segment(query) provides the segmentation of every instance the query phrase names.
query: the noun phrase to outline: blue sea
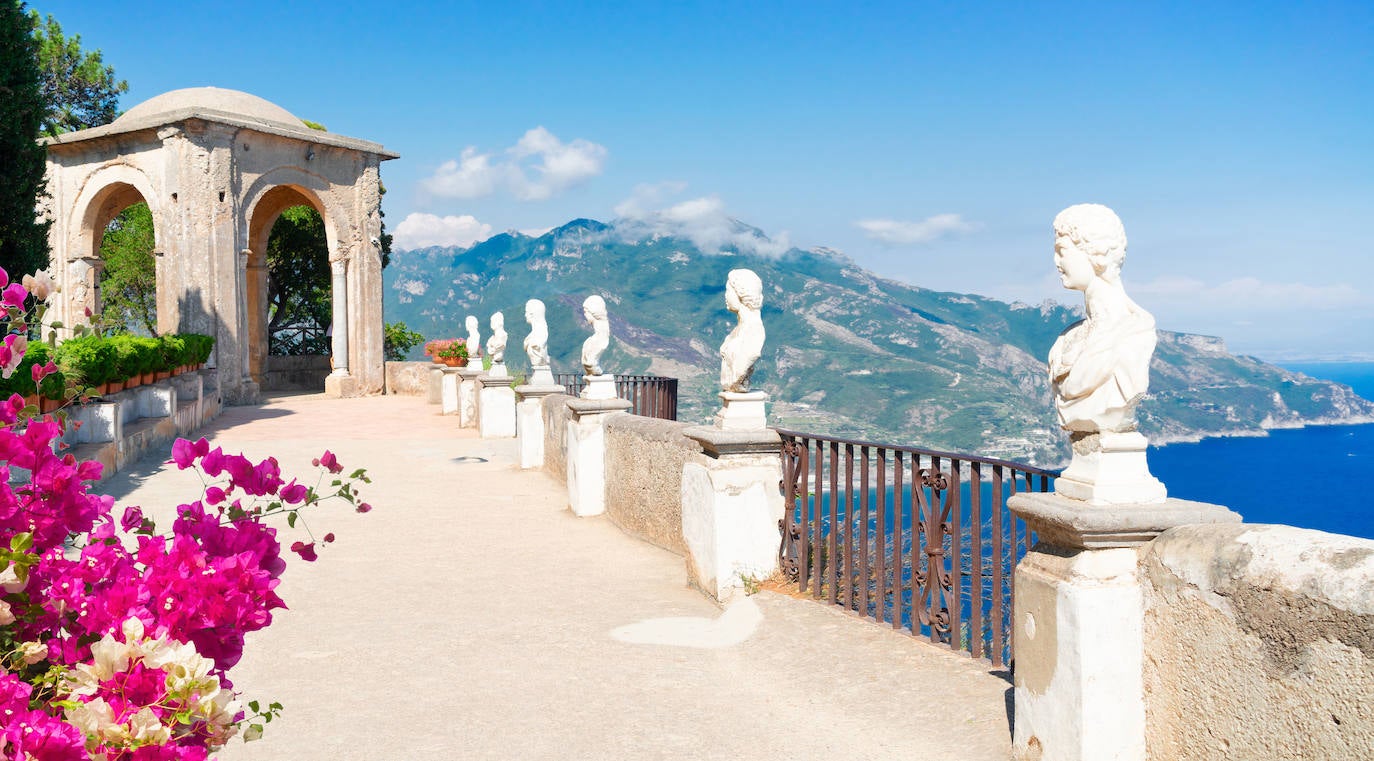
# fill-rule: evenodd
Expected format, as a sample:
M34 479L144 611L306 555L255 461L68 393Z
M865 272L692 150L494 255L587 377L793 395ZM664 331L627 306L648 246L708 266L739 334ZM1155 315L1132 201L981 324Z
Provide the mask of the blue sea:
M1171 497L1222 504L1238 512L1250 523L1280 523L1374 539L1374 500L1370 488L1374 473L1374 424L1323 426L1271 431L1268 437L1214 438L1191 444L1176 444L1150 449L1149 462L1152 473L1166 484ZM1289 369L1351 386L1361 396L1374 400L1374 363L1342 363L1282 364Z

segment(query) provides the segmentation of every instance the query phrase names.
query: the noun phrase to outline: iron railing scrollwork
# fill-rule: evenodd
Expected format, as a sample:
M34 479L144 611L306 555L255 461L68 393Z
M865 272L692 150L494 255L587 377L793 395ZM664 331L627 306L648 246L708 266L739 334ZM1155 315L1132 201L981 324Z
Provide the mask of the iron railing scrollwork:
M1005 509L1006 498L1020 491L1048 491L1056 472L996 459L835 438L780 429L784 506L778 559L781 570L804 594L999 665L1010 660L1011 569L1032 541L1024 525Z

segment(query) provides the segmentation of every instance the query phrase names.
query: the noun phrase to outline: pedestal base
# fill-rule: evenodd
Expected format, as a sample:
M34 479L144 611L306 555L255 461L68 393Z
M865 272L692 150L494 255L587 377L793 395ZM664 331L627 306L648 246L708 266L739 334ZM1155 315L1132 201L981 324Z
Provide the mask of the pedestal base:
M427 390L427 404L441 404L442 400L442 379L444 375L443 366L435 365L429 369L429 380Z
M1065 552L1039 544L1016 566L1013 611L1016 664L1014 675L1015 722L1011 756L1018 761L1100 761L1142 761L1145 757L1145 714L1143 690L1143 592L1137 576L1138 554L1130 548Z
M770 577L777 569L778 526L784 510L778 487L782 475L779 454L780 441L775 431L763 430L749 434L700 427L686 429L683 433L701 443L704 451L683 464L681 492L683 538L688 550L687 562L689 582L720 602L728 602L750 583Z
M719 396L722 402L722 406L715 416L715 426L721 430L740 431L763 430L767 429L766 404L769 398L768 393L759 391L742 393L734 392L720 392Z
M492 378L510 378L506 365L503 363L493 363L489 370L486 371L485 375Z
M516 428L520 452L520 468L525 469L543 467L544 461L544 433L543 400L546 396L565 393L564 387L554 384L537 385L529 384L517 386L514 390L517 396L516 411Z
M463 428L476 428L478 424L479 409L477 405L477 379L482 373L480 363L475 366L471 365L456 369L459 380L457 413L459 417L459 425Z
M479 388L479 430L482 438L513 438L516 434L516 411L515 392L511 386L509 377L485 375L480 377L478 382Z
M614 380L614 375L610 374L584 376L585 385L581 393L581 398L592 400L604 400L617 398Z
M349 375L336 373L325 377L325 394L330 397L337 398L350 398L359 396L359 387L356 379Z
M531 367L531 374L529 380L529 386L551 386L558 385L556 382L549 365L540 365Z
M583 517L601 514L605 511L605 419L608 414L626 411L632 406L630 402L618 399L573 399L566 402L571 413L565 433L567 478L570 508L575 515Z
M440 414L447 415L459 415L460 403L460 391L461 379L458 374L458 367L450 368L446 367L438 371L440 384Z
M1076 443L1071 464L1056 481L1056 492L1066 497L1084 501L1094 505L1141 504L1164 502L1168 494L1164 484L1150 474L1146 460L1147 439L1138 432L1115 433L1105 432Z

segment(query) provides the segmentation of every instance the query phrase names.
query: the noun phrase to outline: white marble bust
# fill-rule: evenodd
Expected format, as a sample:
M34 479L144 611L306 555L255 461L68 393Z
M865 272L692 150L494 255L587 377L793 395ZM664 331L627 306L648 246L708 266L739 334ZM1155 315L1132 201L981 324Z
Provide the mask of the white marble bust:
M504 355L508 336L504 326L504 315L499 311L492 314L490 321L491 334L488 339L486 346L486 353L492 360L493 364L500 364L504 362Z
M1150 362L1156 343L1155 318L1127 296L1119 277L1128 244L1122 223L1113 210L1098 204L1081 204L1064 209L1054 220L1055 262L1064 287L1084 292L1086 318L1068 327L1055 342L1049 354L1049 374L1060 426L1074 434L1135 431L1134 409L1148 389Z
M609 345L610 329L605 301L600 295L591 295L583 302L584 317L591 325L594 333L583 342L581 358L585 374L591 376L604 374L600 362L602 355Z
M760 314L763 298L762 281L756 273L748 269L735 269L729 273L726 284L725 297L727 308L737 314L738 322L725 339L720 348L721 361L720 382L722 391L740 393L748 392L751 377L765 341L765 331Z
M548 327L545 316L545 305L540 299L531 299L526 302L525 309L525 318L530 327L530 331L524 340L523 345L532 368L549 366L549 356L547 347L548 333Z
M474 358L480 355L481 351L481 344L479 332L479 321L477 317L473 315L469 315L465 317L465 322L467 333L466 344L470 358Z

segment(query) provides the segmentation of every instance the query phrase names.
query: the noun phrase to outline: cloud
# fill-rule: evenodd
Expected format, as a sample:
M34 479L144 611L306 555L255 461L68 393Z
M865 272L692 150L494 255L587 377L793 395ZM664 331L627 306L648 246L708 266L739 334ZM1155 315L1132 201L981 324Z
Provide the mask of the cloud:
M528 131L515 144L501 153L481 152L474 146L465 147L458 160L446 161L427 179L421 181L421 187L433 196L445 198L469 199L487 196L503 190L524 201L544 200L602 173L608 152L602 145L580 138L566 143L540 125Z
M1348 284L1318 286L1294 282L1266 282L1254 277L1237 278L1213 285L1189 277L1167 276L1136 285L1127 282L1128 291L1154 301L1175 302L1196 306L1204 305L1211 310L1228 309L1250 313L1299 309L1332 311L1357 307L1366 304L1366 299L1358 289Z
M662 237L679 237L687 239L707 254L730 250L776 256L792 248L787 233L783 232L772 238L730 216L722 199L714 195L695 198L664 206L666 199L683 191L687 185L679 182L638 185L630 197L615 206L617 217L615 228L621 237L633 241Z
M930 243L940 238L959 233L971 231L974 227L957 214L938 214L917 222L910 222L887 219L873 219L861 220L855 223L871 239L887 245L900 246Z
M440 216L424 213L411 213L397 227L394 234L396 246L402 249L413 249L431 246L452 246L469 247L492 236L492 226L481 222L471 215L453 216Z

